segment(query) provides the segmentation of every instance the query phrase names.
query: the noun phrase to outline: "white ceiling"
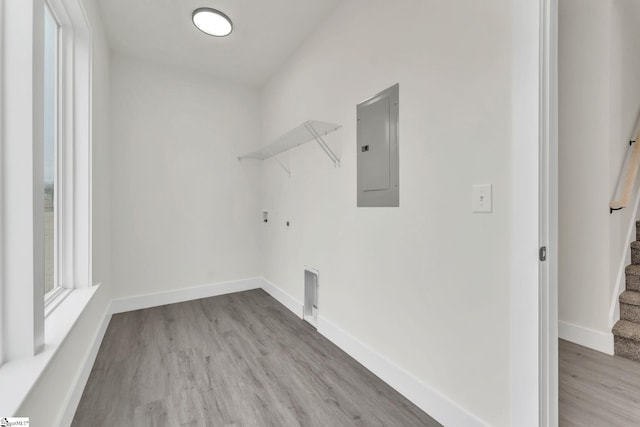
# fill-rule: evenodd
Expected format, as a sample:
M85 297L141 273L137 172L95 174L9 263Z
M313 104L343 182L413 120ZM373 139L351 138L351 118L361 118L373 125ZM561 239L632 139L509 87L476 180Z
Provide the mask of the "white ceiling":
M101 14L111 48L115 51L164 63L177 65L260 87L329 14L341 0L116 0L99 0ZM207 36L194 27L191 20L192 12L199 7L212 7L228 15L233 22L234 30L230 36L222 38Z

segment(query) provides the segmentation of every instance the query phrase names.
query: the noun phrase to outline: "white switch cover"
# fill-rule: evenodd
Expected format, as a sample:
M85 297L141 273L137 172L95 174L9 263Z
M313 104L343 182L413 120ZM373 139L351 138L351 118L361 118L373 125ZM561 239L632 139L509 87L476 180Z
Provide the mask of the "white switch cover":
M477 213L492 213L492 184L486 184L484 185L472 185L472 212Z

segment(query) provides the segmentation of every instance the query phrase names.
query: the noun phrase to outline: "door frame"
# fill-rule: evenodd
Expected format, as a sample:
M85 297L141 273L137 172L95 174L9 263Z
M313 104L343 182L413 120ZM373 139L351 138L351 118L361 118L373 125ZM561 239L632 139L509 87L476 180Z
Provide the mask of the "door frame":
M558 193L557 170L557 0L512 0L512 77L511 228L510 284L511 322L511 425L556 427L558 398L557 385L557 197ZM539 248L546 245L548 258L543 262L539 260Z
M558 171L558 0L542 1L541 38L541 86L540 97L541 101L540 120L540 226L539 233L540 245L548 248L546 262L540 262L540 351L540 426L558 426L558 420L558 216L558 194L559 190Z

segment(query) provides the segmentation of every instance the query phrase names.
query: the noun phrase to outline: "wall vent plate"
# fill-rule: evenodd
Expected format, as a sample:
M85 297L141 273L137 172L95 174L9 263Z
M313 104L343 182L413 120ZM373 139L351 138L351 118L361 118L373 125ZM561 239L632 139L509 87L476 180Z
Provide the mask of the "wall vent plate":
M306 267L304 271L304 296L303 319L306 321L316 328L317 328L318 309L318 280L319 274L318 270Z

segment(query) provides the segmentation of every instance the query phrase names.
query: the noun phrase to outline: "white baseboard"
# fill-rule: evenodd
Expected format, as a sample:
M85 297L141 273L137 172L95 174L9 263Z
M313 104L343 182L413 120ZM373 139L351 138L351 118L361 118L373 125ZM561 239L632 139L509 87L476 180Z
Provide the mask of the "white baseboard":
M262 278L262 289L287 308L297 316L303 319L303 309L304 305L299 301L266 279Z
M321 314L318 318L318 332L324 336L413 403L439 422L448 426L475 427L486 426L487 424L429 386L416 377L325 318ZM263 289L295 314L302 318L303 310L303 304L264 278Z
M63 407L63 411L54 425L61 427L66 427L71 425L85 387L90 375L101 344L112 316L111 309L111 304L109 304L103 316L103 319L94 337L90 348L72 384L72 387L67 396Z
M612 332L607 333L591 329L563 321L558 321L558 334L559 338L566 340L609 355L614 355L614 341Z
M467 427L486 426L487 424L416 377L342 329L328 320L323 316L318 317L318 332L324 336L397 391L443 425L448 426L463 426Z
M233 293L262 288L263 283L263 279L259 278L249 278L240 280L223 282L156 293L116 299L111 302L112 313L118 313L171 304Z

